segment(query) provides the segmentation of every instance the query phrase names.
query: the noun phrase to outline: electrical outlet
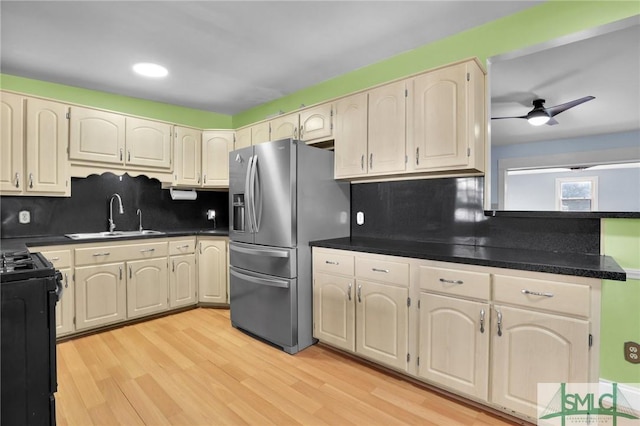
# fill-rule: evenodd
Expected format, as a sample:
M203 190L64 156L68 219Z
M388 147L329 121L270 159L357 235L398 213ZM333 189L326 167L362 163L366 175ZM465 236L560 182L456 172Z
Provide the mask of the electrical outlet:
M21 224L29 224L31 220L30 213L29 211L25 210L21 211L20 210L18 217L20 225Z
M625 342L624 347L624 352L625 360L631 363L640 364L640 344L634 342L628 341L630 342Z

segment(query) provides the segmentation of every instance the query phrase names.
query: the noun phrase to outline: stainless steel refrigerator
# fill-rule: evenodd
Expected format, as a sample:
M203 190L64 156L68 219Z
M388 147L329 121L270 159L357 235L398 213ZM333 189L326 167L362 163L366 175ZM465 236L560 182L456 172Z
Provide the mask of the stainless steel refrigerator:
M308 243L313 240L350 236L350 188L348 183L335 181L333 177L333 151L311 147L300 141L285 139L260 144L231 152L229 157L230 237L230 311L232 325L281 348L287 352L293 354L313 344L311 250Z

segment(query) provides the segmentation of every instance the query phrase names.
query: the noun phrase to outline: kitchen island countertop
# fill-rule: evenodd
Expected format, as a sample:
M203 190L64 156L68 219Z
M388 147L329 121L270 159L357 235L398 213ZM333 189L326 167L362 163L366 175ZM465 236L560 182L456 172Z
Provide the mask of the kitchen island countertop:
M521 270L621 281L626 281L626 273L611 256L531 250L430 242L409 241L355 237L340 238L310 242L310 246L422 259Z

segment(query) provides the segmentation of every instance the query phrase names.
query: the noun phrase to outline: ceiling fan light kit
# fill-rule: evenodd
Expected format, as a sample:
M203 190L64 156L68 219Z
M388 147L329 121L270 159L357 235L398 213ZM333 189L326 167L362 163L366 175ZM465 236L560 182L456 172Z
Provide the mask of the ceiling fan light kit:
M527 114L522 116L492 117L492 119L498 119L519 118L526 119L532 126L540 126L545 124L552 125L559 124L553 117L569 109L588 101L595 99L593 96L587 96L566 103L546 108L544 107L545 99L535 99L532 101L533 109Z
M537 111L533 111L527 115L527 119L530 124L534 126L540 126L545 124L548 123L551 117L544 111L539 110Z

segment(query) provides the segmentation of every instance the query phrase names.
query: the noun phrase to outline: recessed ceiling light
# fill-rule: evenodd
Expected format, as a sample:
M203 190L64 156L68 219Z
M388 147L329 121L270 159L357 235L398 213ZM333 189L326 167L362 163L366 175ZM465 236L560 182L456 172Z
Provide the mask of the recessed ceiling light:
M145 77L158 78L164 77L168 75L168 70L164 67L160 65L152 63L138 63L133 66L134 72Z

